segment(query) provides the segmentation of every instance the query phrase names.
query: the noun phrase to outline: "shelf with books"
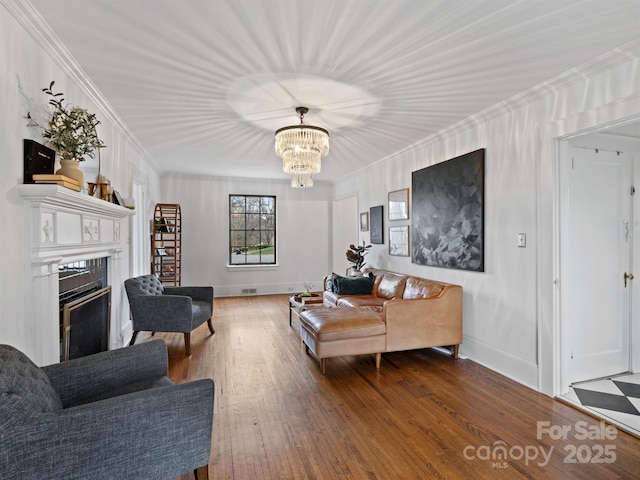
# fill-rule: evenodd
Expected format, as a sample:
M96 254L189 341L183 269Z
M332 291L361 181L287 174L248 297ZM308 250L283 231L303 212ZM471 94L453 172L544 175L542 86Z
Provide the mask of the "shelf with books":
M157 276L164 285L179 286L181 283L181 216L180 205L176 204L156 204L154 211L154 217L152 222L151 245L151 272Z

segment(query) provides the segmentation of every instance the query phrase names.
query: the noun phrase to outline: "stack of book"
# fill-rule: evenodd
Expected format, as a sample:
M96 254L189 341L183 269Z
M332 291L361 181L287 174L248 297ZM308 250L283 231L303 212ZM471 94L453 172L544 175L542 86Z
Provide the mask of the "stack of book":
M71 189L75 191L81 191L82 187L77 180L61 174L33 174L32 179L38 184L55 184Z

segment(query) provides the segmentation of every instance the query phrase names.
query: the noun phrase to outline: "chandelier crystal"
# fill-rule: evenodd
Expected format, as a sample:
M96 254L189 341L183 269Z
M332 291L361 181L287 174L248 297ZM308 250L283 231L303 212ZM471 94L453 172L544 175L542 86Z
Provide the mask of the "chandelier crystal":
M300 125L282 127L275 132L275 150L277 155L282 158L284 172L292 174L292 187L295 175L311 175L321 172L321 158L327 156L329 149L329 135L328 131L320 127L305 125L303 119L304 115L309 111L307 107L297 107L296 111L300 118ZM311 184L305 186L312 186L312 177Z
M291 188L308 188L313 187L313 177L311 173L292 173L291 178Z

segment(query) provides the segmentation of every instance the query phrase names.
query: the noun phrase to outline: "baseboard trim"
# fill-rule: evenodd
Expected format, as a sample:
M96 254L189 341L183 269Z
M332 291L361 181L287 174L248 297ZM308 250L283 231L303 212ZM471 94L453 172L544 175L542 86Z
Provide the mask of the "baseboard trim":
M501 350L468 337L463 337L463 342L460 347L460 353L469 359L513 380L539 392L538 385L538 368L536 364L525 361Z

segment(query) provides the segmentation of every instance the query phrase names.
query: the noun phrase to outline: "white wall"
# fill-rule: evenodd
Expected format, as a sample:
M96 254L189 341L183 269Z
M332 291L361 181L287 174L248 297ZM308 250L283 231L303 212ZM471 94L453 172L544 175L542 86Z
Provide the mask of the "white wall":
M100 103L95 91L91 92L91 86L69 59L55 50L55 45L48 44L28 18L22 15L14 2L2 2L0 6L0 125L0 163L2 167L0 178L0 213L3 223L0 245L0 261L4 270L0 278L0 343L9 343L35 358L34 352L29 352L27 339L34 334L25 328L26 307L31 298L27 288L30 263L24 247L26 229L23 202L15 188L23 182L23 139L30 138L42 143L41 131L36 127L27 127L26 115L29 111L39 119L46 118L47 99L41 90L55 79L57 91L65 92L66 101L94 112L102 123L98 128L99 136L107 146L102 152L102 172L124 196L131 196L131 177L134 170L147 181L151 199L158 196L159 178L141 150L127 134L105 104ZM122 278L113 280L113 309L116 315L122 315L122 325L128 324L128 305L124 297L122 283L130 274L126 268L121 273ZM90 161L82 165L88 180L95 174L96 164L91 168ZM122 265L129 265L128 251L122 257ZM120 235L130 235L127 224Z
M304 282L312 283L315 288L320 288L323 276L330 271L330 259L329 250L331 231L331 187L318 182L311 189L292 189L289 181L243 179L170 175L162 178L162 192L160 202L181 204L183 234L182 239L182 285L213 285L217 296L241 295L243 289L256 289L256 294L286 293L302 291ZM229 230L228 205L230 194L276 195L278 266L256 266L228 267Z
M555 271L556 260L554 219L555 159L554 138L640 115L639 42L552 80L517 97L478 114L380 163L341 180L336 186L335 196L347 195L357 188L361 211L375 205L387 205L387 192L411 186L411 172L481 148L486 148L485 175L485 273L477 273L416 265L408 258L388 256L387 232L384 245L374 245L367 262L374 266L459 284L464 287L463 343L461 353L524 384L550 394L555 393L557 331ZM517 248L517 233L527 233L527 248ZM390 223L385 219L384 228Z
M331 253L332 263L331 271L344 275L347 268L352 265L346 260L346 252L351 244L360 244L359 237L359 216L357 200L357 196L353 195L345 198L337 199L333 202L332 209L332 249Z

